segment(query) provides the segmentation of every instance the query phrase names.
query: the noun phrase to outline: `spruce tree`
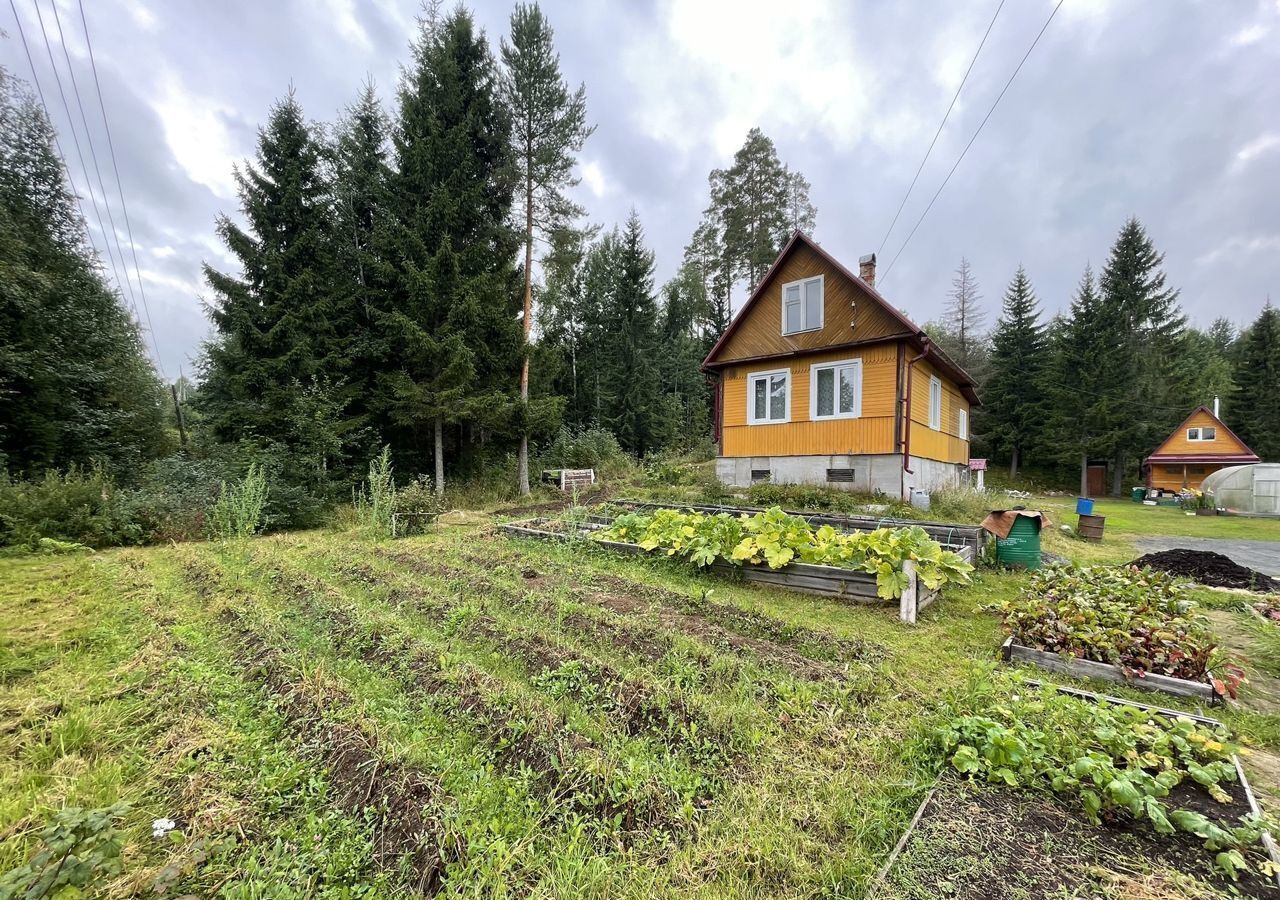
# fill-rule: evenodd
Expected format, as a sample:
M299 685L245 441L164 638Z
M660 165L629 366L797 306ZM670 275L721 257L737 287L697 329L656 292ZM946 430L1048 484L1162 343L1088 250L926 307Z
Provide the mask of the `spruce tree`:
M1235 376L1236 387L1230 408L1232 428L1263 461L1280 463L1280 315L1268 300L1258 317L1240 338L1240 353Z
M1110 455L1115 445L1117 433L1128 426L1124 404L1118 402L1114 388L1117 371L1127 366L1128 345L1116 311L1102 302L1092 270L1087 266L1067 315L1053 332L1048 375L1046 380L1048 440L1061 464L1079 467L1081 497L1088 494L1087 471L1090 457Z
M346 346L336 330L329 237L332 204L323 168L322 151L292 91L272 107L267 124L260 130L255 160L235 172L246 230L224 215L217 221L217 233L240 264L241 275L223 273L206 264L204 276L215 294L208 310L217 334L206 346L199 402L211 432L222 441L248 440L284 448L285 480L323 493L333 459L341 455L343 426L342 403L331 395L342 388L333 377L341 372Z
M16 475L37 476L47 469L102 462L118 478L129 479L145 461L169 449L161 384L145 354L139 327L104 278L55 149L53 127L32 97L0 66L0 468Z
M990 442L997 451L1006 454L1010 462L1010 475L1015 478L1030 451L1041 447L1046 409L1044 390L1044 378L1046 341L1043 327L1039 320L1038 303L1025 270L1020 265L1006 292L1001 315L992 337L990 375L986 390L986 416Z
M661 388L658 367L658 313L653 281L654 256L644 245L643 229L636 211L632 211L616 242L616 268L604 311L604 343L606 359L597 362L604 366L602 421L613 430L623 448L640 455L664 445L671 438L673 423L660 400Z
M512 395L525 345L519 320L520 280L513 262L520 238L510 224L515 178L510 115L500 98L497 67L485 39L466 10L460 8L442 20L431 14L424 19L398 92L399 117L393 136L396 166L391 188L397 207L395 304L382 324L381 340L396 351L399 364L382 378L388 417L413 463L419 462L430 439L438 492L445 488L445 424L465 424L469 432L519 429Z
M533 318L532 266L535 235L552 233L583 213L566 195L565 190L578 183L573 173L576 156L593 130L586 122L585 87L581 85L571 93L561 74L558 53L554 50L553 31L537 4L520 3L512 13L510 43L504 39L501 52L505 68L502 92L511 114L513 147L518 173L524 243L524 265L523 322L525 343L529 342ZM520 494L529 494L528 435L524 430L519 436L518 473ZM527 404L529 393L529 362L527 350L521 365L520 399Z
M1177 304L1178 291L1168 288L1162 267L1163 259L1137 218L1130 218L1123 226L1111 250L1099 281L1102 300L1120 317L1122 332L1128 340L1128 369L1112 388L1129 407L1129 427L1119 434L1114 454L1113 493L1119 494L1132 465L1156 447L1189 411L1188 386L1178 369L1178 361L1184 357L1184 334L1186 321Z

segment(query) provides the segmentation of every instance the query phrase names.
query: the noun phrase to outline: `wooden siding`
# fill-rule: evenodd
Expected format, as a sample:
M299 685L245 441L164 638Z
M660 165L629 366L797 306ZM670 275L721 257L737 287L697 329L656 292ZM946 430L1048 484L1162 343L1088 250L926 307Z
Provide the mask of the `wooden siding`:
M894 429L896 342L861 348L819 352L789 359L731 366L723 370L723 457L895 453ZM862 414L858 419L810 420L810 367L815 364L846 359L862 359ZM791 396L790 419L789 423L749 425L747 413L747 385L750 372L786 369L791 372Z
M953 383L940 373L925 360L915 363L912 376L910 452L913 456L947 462L967 464L970 452L969 440L959 438L959 411L964 410L970 417L970 434L972 429L972 413L969 404ZM938 377L942 385L941 429L936 431L929 427L930 376Z
M887 312L856 282L832 268L811 248L801 245L764 285L759 301L749 310L747 319L741 322L718 355L717 362L753 359L864 341L872 341L905 333L902 324ZM781 326L782 288L784 284L818 275L824 275L824 315L822 329L787 336L783 335Z
M1166 463L1156 462L1150 464L1149 487L1177 492L1184 488L1199 489L1204 480L1209 474L1229 465L1236 465L1236 463Z
M1205 410L1199 410L1170 436L1152 455L1173 454L1207 456L1220 454L1227 455L1237 455L1251 452L1246 446L1232 435ZM1216 427L1215 439L1211 441L1188 441L1187 436L1187 429L1195 427Z

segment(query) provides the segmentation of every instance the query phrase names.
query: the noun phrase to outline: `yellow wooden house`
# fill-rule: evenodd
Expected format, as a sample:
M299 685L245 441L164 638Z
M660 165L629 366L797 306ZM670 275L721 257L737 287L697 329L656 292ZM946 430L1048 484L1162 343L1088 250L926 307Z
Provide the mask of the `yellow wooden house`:
M1147 487L1176 492L1186 489L1198 490L1206 476L1224 467L1261 462L1259 457L1206 406L1200 406L1188 416L1143 463Z
M760 481L818 484L906 497L914 489L929 490L958 484L968 475L970 412L979 403L973 379L875 289L875 256L863 257L856 276L802 232L796 232L703 362L704 371L714 376L718 479L727 484L744 487Z

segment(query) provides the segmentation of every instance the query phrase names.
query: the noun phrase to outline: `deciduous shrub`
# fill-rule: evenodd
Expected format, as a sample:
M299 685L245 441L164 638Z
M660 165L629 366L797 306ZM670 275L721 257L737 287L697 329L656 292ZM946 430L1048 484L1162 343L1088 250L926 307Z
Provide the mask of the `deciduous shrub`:
M252 463L241 481L222 484L220 494L209 513L210 532L212 536L224 540L248 538L261 530L265 524L264 513L269 493L266 476L257 464Z
M622 449L613 433L606 429L596 426L581 428L563 426L540 454L541 465L545 468L595 469L599 477L612 478L627 474L635 464L632 458Z

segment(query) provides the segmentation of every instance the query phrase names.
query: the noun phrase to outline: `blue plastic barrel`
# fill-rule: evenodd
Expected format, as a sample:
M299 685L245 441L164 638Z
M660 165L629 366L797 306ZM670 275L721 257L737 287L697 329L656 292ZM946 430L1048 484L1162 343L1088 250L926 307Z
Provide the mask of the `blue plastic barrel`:
M1077 498L1076 513L1079 515L1092 515L1094 507L1094 500L1087 498Z

